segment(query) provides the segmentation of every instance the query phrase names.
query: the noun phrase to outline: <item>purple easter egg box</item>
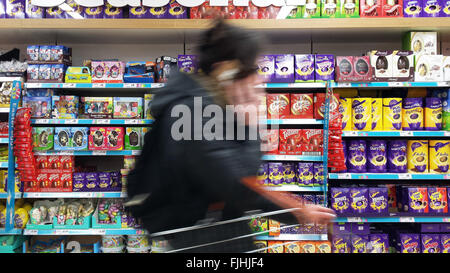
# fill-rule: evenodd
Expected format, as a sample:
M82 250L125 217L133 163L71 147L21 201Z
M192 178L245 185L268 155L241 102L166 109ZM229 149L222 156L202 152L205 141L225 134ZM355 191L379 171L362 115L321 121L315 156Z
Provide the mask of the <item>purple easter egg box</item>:
M264 55L259 57L257 61L258 65L258 69L257 73L261 80L262 80L267 83L269 83L273 81L275 70L275 59L274 55Z
M25 13L26 11L26 18L35 19L40 19L45 18L45 12L46 8L42 7L35 6L31 4L31 0L26 0L25 5L26 3ZM0 10L1 8L1 3L0 5ZM1 10L0 12L1 14Z
M268 164L266 163L262 163L264 164L261 164L258 170L257 175L258 179L258 183L260 183L260 185L268 185L269 183L269 179Z
M369 195L369 201L368 212L371 214L384 215L388 215L388 208L389 210L388 203L388 188L386 187L372 187L374 188L369 188L368 197Z
M400 234L399 235L399 240L400 252L403 253L419 253L421 252L421 248L420 235L418 234L408 234L402 233Z
M106 3L106 4L104 7L104 14L103 18L106 19L118 19L123 18L123 8L116 7L112 6L108 3Z
M314 59L315 61L314 55L310 54L305 54L303 55L295 55L295 81L298 82L298 81L303 82L314 82L315 78L314 77L314 70L315 66Z
M423 0L403 0L403 11L404 17L423 17Z
M442 0L423 0L423 11L422 16L425 17L438 17L441 15L441 11L443 7L444 3Z
M86 183L87 185L86 174L84 173L75 173L73 174L72 183L73 191L76 192L80 192L87 191Z
M349 172L358 173L362 173L367 172L367 157L366 153L367 149L366 141L364 140L352 140L348 142L348 156L347 164L348 162L347 168Z
M275 55L275 65L274 76L272 80L272 82L279 83L291 83L295 81L294 74L294 55L290 54L285 54L281 55Z
M315 81L332 81L334 80L335 68L335 64L334 55L321 55L317 54L316 56L315 54Z
M184 72L182 73L192 74L196 73L198 69L197 56L195 55L178 55L178 67L179 71Z
M283 163L283 172L284 176L283 180L283 184L288 185L293 185L297 184L296 172L295 163Z
M438 234L421 234L421 245L422 253L439 253L441 252L441 248L440 235Z
M330 193L330 204L332 209L335 210L336 214L345 214L350 212L351 211L350 204L350 192L349 188L331 188Z
M370 234L369 237L369 253L389 253L389 238L388 234Z
M352 253L368 253L368 247L369 239L369 235L356 234L352 234L351 238L352 248Z
M314 186L317 187L323 186L324 182L324 170L323 163L315 163L313 164L314 178Z
M99 177L98 173L92 172L90 173L86 173L86 185L87 191L95 192L95 191L99 190Z
M351 241L351 235L343 234L339 234L334 236L333 235L332 244L333 253L350 253L352 252Z
M85 18L90 19L103 19L105 14L104 12L105 6L100 6L96 7L85 7L84 10L85 14Z
M297 184L300 186L313 186L314 182L314 164L312 163L305 163L301 162L297 164Z
M359 187L357 188L351 188L350 191L350 211L351 213L362 214L366 213L368 210L368 204L369 200L368 199L368 188L365 188Z
M6 9L6 18L17 19L24 19L25 17L25 0L6 0L5 11Z
M419 130L423 130L424 125L423 114L423 98L404 98L403 101L402 110L403 122L402 126L404 131Z
M375 173L386 173L387 169L387 142L384 140L374 140L368 142L367 159L367 166L368 172Z
M280 186L283 184L284 180L284 176L283 163L278 163L270 162L272 163L268 163L269 177L269 185L274 186Z
M407 171L407 141L405 140L392 140L388 142L388 151L387 155L388 161L388 172L393 173L406 173Z

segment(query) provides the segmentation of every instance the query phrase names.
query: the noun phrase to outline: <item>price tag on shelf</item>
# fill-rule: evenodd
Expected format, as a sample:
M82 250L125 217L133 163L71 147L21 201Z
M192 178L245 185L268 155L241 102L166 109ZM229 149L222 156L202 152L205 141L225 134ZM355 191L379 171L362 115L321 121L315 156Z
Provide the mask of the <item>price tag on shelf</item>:
M54 231L54 234L57 235L68 235L70 232L71 231L63 229L59 230L58 229Z
M104 83L95 83L91 86L94 88L105 88L106 86L106 84Z
M140 155L141 154L141 150L132 150L132 155Z
M407 180L412 179L412 174L406 173L402 174L400 174L399 173L398 178L402 180Z
M437 82L437 86L440 87L445 87L450 86L450 82L446 81L448 82Z
M344 136L349 136L354 137L358 136L358 132L356 131L344 131L343 134L344 132Z
M164 84L162 83L156 83L152 84L152 87L155 88L160 88L164 87Z
M50 122L50 120L48 119L36 119L35 123L38 124L49 124Z
M106 235L106 230L104 229L91 229L90 232L94 235Z
M81 193L77 194L77 197L82 198L92 198L94 194L92 193L86 192L88 193Z
M450 136L450 131L444 131L444 136Z
M105 156L107 155L107 151L94 151L93 150L92 155L97 156Z
M338 83L338 87L344 88L348 88L352 87L352 84L350 83Z
M136 119L132 119L128 120L125 120L125 124L140 124L140 120Z
M68 119L63 122L66 124L78 124L78 120L76 119Z
M400 131L399 134L400 132L400 136L413 136L413 132L411 131Z
M349 173L341 173L343 174L338 174L338 179L351 179L351 174Z
M404 85L400 82L389 82L388 85L390 87L401 87Z
M76 84L74 83L67 83L63 84L63 87L66 88L75 88L76 86Z
M446 223L450 223L450 218L446 217L444 217L443 219L442 217L442 221Z
M60 156L66 155L70 156L74 155L74 152L72 151L60 151L62 152L57 152L57 155L62 155Z
M411 223L415 222L415 218L413 217L400 217L399 220L399 222L404 223Z
M97 119L99 120L95 120L95 124L110 124L110 120L106 119Z
M359 217L349 217L347 218L348 222L353 223L359 223L363 222L363 219Z
M124 88L137 88L137 84L135 83L125 83L124 86Z
M38 230L35 230L27 229L24 231L24 235L38 235Z

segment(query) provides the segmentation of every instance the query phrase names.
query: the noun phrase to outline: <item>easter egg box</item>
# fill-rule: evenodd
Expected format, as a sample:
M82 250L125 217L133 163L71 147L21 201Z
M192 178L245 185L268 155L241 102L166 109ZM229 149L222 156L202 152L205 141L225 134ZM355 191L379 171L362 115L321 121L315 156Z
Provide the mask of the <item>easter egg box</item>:
M97 208L94 213L92 217L92 228L96 229L106 229L104 228L113 229L118 229L122 228L121 217L120 215L115 216L115 223L109 224L105 224L99 223L99 208L97 205Z

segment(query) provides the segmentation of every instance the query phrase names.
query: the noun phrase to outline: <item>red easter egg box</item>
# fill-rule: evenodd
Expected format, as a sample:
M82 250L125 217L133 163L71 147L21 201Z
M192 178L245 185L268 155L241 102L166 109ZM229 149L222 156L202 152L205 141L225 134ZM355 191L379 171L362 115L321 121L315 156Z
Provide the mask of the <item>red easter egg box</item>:
M290 94L287 93L283 94L267 94L267 105L268 119L280 119L289 117L291 112L290 107L289 95Z

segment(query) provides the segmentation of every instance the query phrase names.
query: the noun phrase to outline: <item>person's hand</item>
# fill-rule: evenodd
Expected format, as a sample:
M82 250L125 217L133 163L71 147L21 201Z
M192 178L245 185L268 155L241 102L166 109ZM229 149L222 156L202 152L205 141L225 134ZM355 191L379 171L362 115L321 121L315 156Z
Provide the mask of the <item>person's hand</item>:
M305 206L298 210L294 211L294 214L300 223L308 223L323 224L323 225L327 224L333 220L336 216L335 212L331 209L322 206L316 205L305 205Z

